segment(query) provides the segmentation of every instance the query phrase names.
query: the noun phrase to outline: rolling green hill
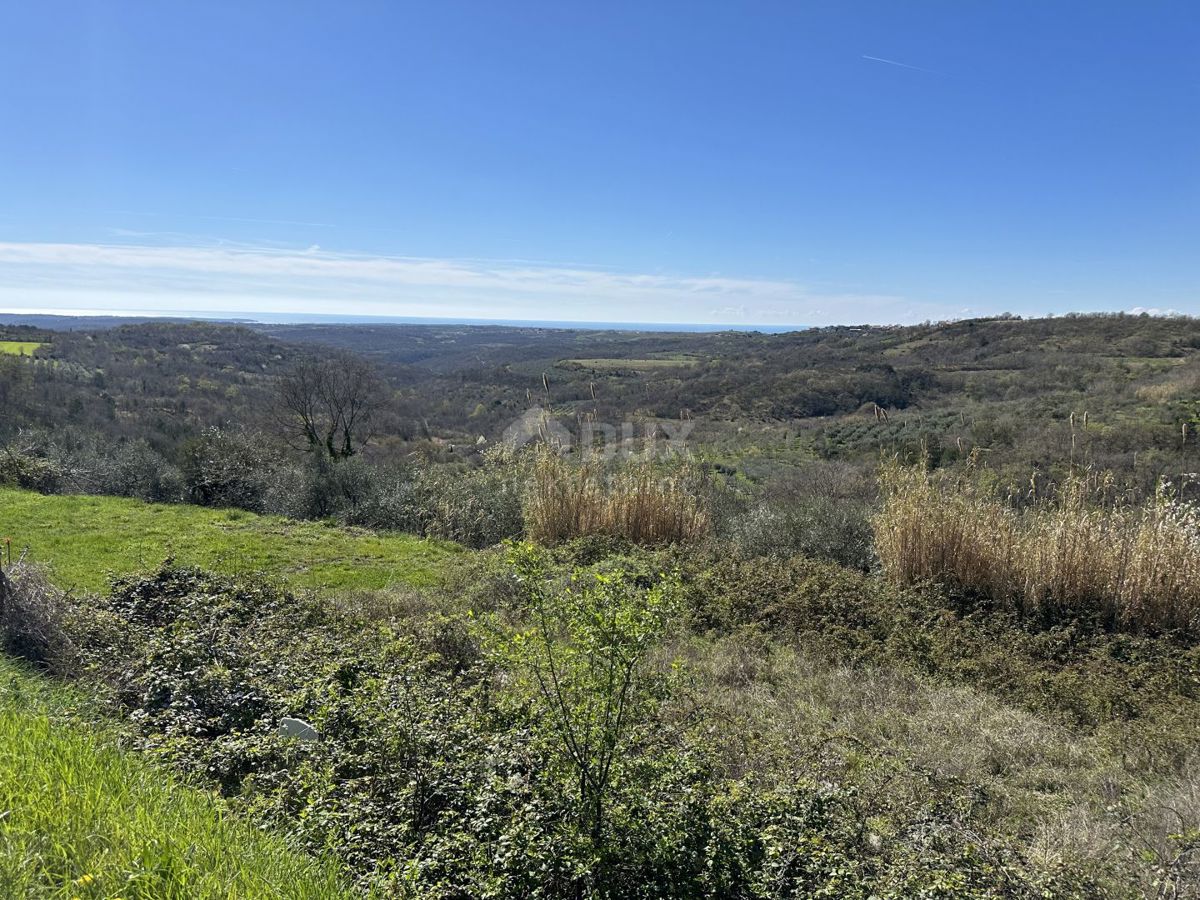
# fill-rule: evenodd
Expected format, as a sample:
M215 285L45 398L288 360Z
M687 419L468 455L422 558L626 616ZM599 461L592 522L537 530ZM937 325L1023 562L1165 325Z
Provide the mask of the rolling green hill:
M27 549L30 560L48 565L57 584L76 590L100 590L110 574L125 574L157 565L170 556L179 564L200 566L227 573L266 572L295 588L312 588L324 591L373 590L396 584L427 585L438 580L441 566L462 550L458 545L399 534L383 534L313 522L300 522L242 511L149 503L123 498L72 495L46 496L23 490L0 488L0 538L11 538L13 556Z

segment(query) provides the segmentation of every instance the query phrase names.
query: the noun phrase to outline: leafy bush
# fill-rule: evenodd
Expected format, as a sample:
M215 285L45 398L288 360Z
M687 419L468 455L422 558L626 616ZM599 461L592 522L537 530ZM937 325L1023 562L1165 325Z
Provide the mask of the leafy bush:
M801 555L830 560L851 568L867 570L874 561L870 517L876 489L874 475L868 469L835 462L816 462L773 480L741 510L722 523L721 536L740 555L748 557Z
M144 440L136 440L128 444L117 448L109 464L102 469L93 490L87 492L133 497L152 502L180 502L185 492L182 473L148 445Z
M297 518L315 519L336 518L349 522L356 522L364 509L370 508L376 500L379 489L379 478L375 470L360 457L331 458L325 455L310 453L302 475L296 483L281 479L267 501L271 511Z
M72 430L65 430L59 434L42 436L45 444L41 451L62 470L63 476L56 490L63 492L113 495L133 497L152 502L180 502L184 497L182 474L143 439L136 439L127 443L105 444L93 435L79 434Z
M467 469L436 465L422 465L379 476L377 489L368 501L354 508L346 517L348 523L377 528L393 529L455 541L477 549L521 536L524 526L521 504L524 469L520 462L502 451L485 452L482 466Z
M558 586L548 585L547 557L530 544L511 547L509 559L532 621L504 638L502 653L508 668L522 679L521 688L537 697L542 728L553 735L554 757L567 771L566 782L576 784L577 819L597 855L609 841L614 787L627 775L626 767L637 747L651 741L657 704L666 689L648 660L663 632L678 592L678 578L640 589L625 572L599 573Z
M266 511L267 499L283 465L279 451L261 438L245 432L214 428L205 428L199 436L186 443L181 452L181 469L188 498L199 505L219 507L236 507L258 512Z
M267 584L172 568L117 582L111 594L85 606L71 626L87 678L103 680L141 746L216 786L232 806L286 829L310 849L336 852L362 887L408 897L526 896L623 898L817 896L866 897L1023 897L1050 885L999 840L975 835L969 807L950 796L919 810L905 810L845 785L819 782L800 771L747 772L728 767L702 710L680 716L688 701L656 656L673 587L651 569L559 572L526 547L500 573L519 587L497 606L499 628L513 639L495 656L460 638L446 642L445 626L432 619L362 619L348 607L293 596ZM300 743L278 736L282 716L298 716L315 725L320 740ZM872 845L880 817L900 819Z
M53 493L58 489L63 479L63 471L53 461L9 448L0 449L0 484L11 485L44 493Z

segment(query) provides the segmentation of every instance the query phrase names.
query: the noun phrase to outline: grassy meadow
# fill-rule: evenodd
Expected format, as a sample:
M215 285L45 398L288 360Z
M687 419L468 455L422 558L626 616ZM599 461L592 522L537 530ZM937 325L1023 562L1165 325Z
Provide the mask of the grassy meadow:
M564 360L565 364L598 371L620 371L624 370L639 371L680 367L690 367L698 365L701 359L683 354L673 354L668 356L652 358L584 358Z
M264 572L294 588L309 588L329 592L376 590L395 585L428 585L438 580L442 566L462 550L457 545L400 534L379 533L309 521L301 523L276 516L262 516L241 510L147 503L134 499L71 495L47 496L29 491L0 487L0 538L11 538L14 556L27 548L29 561L47 565L54 579L62 588L89 591L102 590L111 575L121 575L156 566L169 556L179 565L194 565L225 573Z
M43 345L42 342L28 341L0 341L0 355L28 356L32 356L35 350Z
M0 656L0 898L125 898L129 900L191 900L195 898L335 898L349 895L335 868L288 846L283 839L226 814L211 794L182 784L168 770L121 746L116 731L96 722L97 713L82 705L78 694Z

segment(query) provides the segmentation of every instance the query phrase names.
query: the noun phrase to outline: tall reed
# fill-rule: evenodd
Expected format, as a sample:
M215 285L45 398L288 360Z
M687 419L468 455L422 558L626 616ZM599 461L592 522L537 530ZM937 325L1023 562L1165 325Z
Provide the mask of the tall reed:
M550 448L538 449L529 474L524 510L527 535L540 543L553 544L585 535L610 535L649 545L694 541L706 536L711 530L710 507L701 474L687 463L664 468L648 459L638 459L607 466L600 460L569 461Z
M873 521L876 549L887 576L901 583L934 580L1054 622L1080 615L1097 616L1110 627L1136 631L1178 630L1194 636L1200 633L1200 514L1195 507L1177 502L1165 488L1151 504L1133 505L1110 501L1086 475L1070 476L1049 499L1038 500L1020 509L989 492L973 477L937 478L920 467L908 469L895 463L885 466L881 479L885 501Z

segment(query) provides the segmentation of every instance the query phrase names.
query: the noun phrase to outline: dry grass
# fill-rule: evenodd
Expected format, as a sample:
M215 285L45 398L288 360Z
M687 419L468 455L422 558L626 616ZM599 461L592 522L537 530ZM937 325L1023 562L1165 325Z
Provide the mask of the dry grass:
M1164 491L1153 504L1134 506L1106 501L1095 480L1077 475L1059 487L1053 500L1040 500L1019 510L1012 503L1001 501L972 478L938 479L920 469L889 465L883 473L884 504L873 521L877 552L888 576L902 584L933 580L1054 621L1079 615L1099 616L1108 626L1137 631L1178 630L1194 636L1200 632L1200 514L1194 507L1176 502Z
M41 568L21 560L11 567L0 567L0 650L49 667L68 666L73 653L65 622L72 610L72 601L67 595L52 585Z
M1022 844L1027 862L1043 872L1075 868L1099 879L1092 897L1198 897L1200 890L1200 772L1194 764L1165 779L1126 771L1123 757L1094 740L972 687L940 684L910 673L869 667L843 667L748 630L715 640L680 639L663 660L683 659L694 691L687 699L728 725L717 735L727 766L736 773L799 770L834 783L855 785L863 802L881 811L867 822L885 842L903 839L903 822L950 796L965 800L958 826L971 834L1014 834Z
M666 471L649 460L635 460L610 469L598 461L570 462L551 449L538 450L530 470L524 512L528 537L548 545L587 535L606 535L624 538L639 544L653 545L700 540L711 531L711 516L701 474L685 464Z
M1196 396L1200 391L1200 366L1195 359L1185 361L1162 382L1144 385L1136 389L1135 394L1138 400L1148 403L1161 404Z

